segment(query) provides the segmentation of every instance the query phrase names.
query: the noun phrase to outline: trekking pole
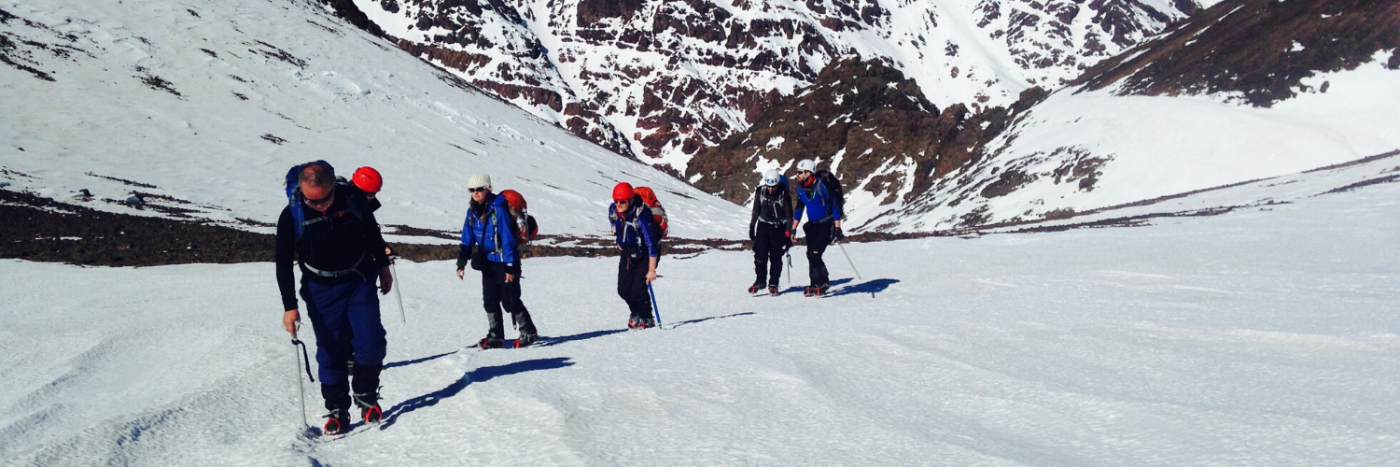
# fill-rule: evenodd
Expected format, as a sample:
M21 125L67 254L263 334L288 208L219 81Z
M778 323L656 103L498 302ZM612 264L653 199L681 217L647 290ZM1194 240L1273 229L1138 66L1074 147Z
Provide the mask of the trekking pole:
M297 384L297 404L300 411L301 419L301 424L300 431L305 432L309 427L306 416L306 412L304 404L304 390L302 382L300 378L301 372L301 364L296 361L297 347L304 344L293 335L292 343L294 370L293 374ZM294 324L294 330L299 330L300 323ZM302 348L304 353L304 345Z
M852 268L856 275L858 280L863 280L863 279L858 271L855 266L849 255L846 251L841 243L837 243L838 247L840 248L848 262Z
M659 310L655 296L654 289L651 283L648 283L648 288L651 300L656 318L658 328L664 329L663 324L659 315Z
M391 258L390 263L391 275L393 283L393 289L396 295L397 302L401 313L401 323L406 324L406 315L402 301L401 290L400 292L401 282L396 272L396 268L395 266L397 258Z

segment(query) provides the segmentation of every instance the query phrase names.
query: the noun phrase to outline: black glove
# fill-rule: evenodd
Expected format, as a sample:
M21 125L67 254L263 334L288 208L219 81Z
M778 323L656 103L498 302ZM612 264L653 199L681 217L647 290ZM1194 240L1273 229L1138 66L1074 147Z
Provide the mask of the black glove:
M844 239L844 233L840 227L834 227L832 236L835 241L840 241Z

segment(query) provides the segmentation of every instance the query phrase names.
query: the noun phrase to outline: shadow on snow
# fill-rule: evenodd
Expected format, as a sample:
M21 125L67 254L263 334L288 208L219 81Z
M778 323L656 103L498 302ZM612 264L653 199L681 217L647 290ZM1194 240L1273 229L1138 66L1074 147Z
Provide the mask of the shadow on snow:
M672 329L689 324L698 323L717 319L721 319L756 314L753 312L744 312L729 315L708 317L695 319L679 322L669 326L668 329Z
M417 359L394 362L388 363L383 365L382 369L387 369L396 367L412 365L455 354L459 351L453 351L451 352L443 353L427 357Z
M875 279L863 283L847 286L839 290L832 293L831 296L839 296L853 294L861 294L868 293L872 295L885 290L891 285L900 282L898 279Z
M494 366L481 367L467 373L453 383L442 389L404 401L394 406L387 411L387 415L379 427L380 431L393 425L400 416L423 408L435 405L442 400L455 396L470 384L484 382L496 377L517 374L531 371L555 369L562 368L574 365L568 358L562 357L529 360Z
M547 347L557 345L568 342L590 339L624 332L628 329L612 329L610 330L603 330L581 333L567 336L551 337L541 337L539 341L530 347Z
M807 286L794 286L786 289L781 292L783 294L791 293L795 292L799 293L804 291ZM829 283L830 286L837 286L845 284L850 282L854 279L850 278L844 278L831 281Z

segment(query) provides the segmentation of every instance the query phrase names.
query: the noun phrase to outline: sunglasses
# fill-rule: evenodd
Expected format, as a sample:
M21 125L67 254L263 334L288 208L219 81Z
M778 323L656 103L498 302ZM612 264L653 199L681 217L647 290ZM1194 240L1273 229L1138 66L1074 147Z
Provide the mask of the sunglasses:
M619 205L624 205L624 206L630 203L630 200L626 199L617 199L616 198L615 203Z
M478 187L474 188L469 188L468 191L472 193L483 192L487 192L489 188L483 187Z
M317 199L313 199L309 197L306 197L304 193L303 194L305 201L309 204L323 204L332 199L334 195L334 188L333 190L328 191L327 195L321 198Z

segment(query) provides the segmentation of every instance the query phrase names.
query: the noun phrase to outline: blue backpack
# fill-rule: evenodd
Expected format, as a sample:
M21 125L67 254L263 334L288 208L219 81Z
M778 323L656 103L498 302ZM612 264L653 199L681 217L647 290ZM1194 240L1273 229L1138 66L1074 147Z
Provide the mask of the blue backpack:
M296 226L295 239L299 242L306 227L318 222L349 214L353 215L357 219L363 219L359 198L358 188L341 178L336 178L334 174L334 168L324 160L319 160L292 167L288 172L285 181L285 189L288 200L288 206ZM304 197L299 188L299 175L308 165L321 165L327 168L331 176L335 181L336 191L344 195L347 203L347 209L310 220L306 220L304 209Z

